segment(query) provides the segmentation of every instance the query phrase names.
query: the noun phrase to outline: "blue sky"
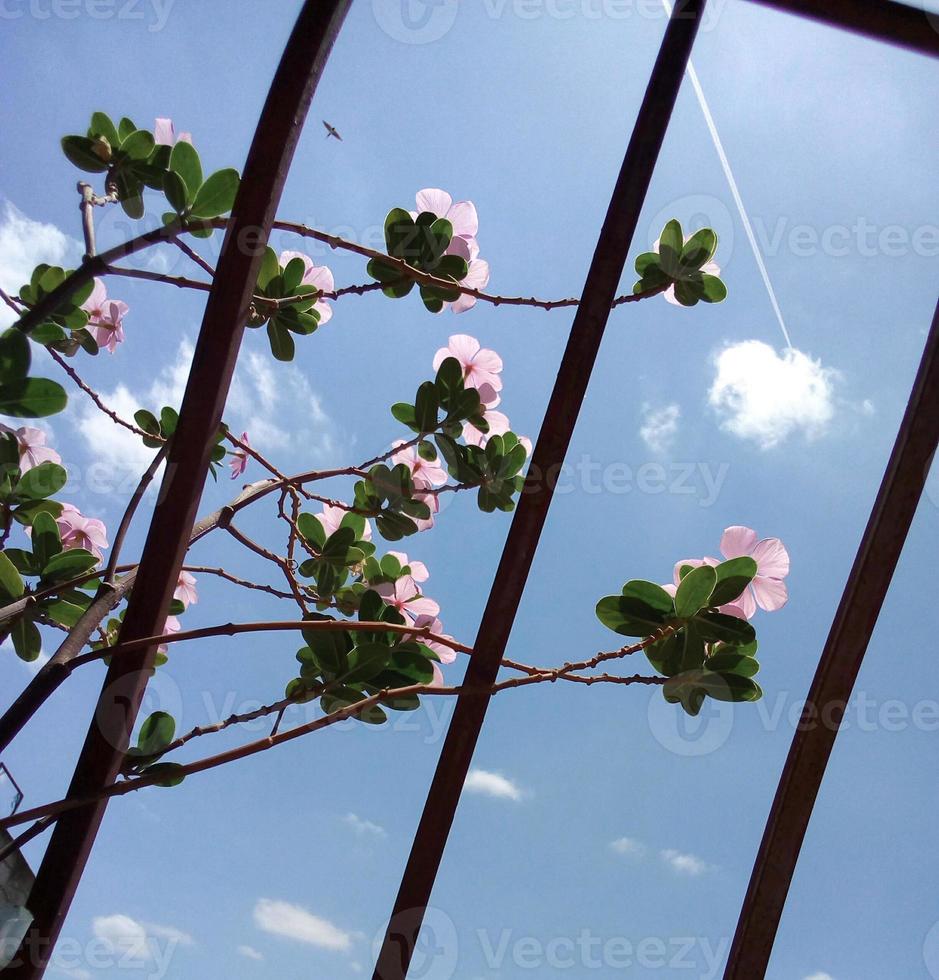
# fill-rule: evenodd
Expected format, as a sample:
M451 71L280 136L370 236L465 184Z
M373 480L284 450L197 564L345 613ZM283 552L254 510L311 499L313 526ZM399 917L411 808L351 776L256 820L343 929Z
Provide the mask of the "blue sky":
M715 553L723 528L740 522L784 541L792 556L789 606L759 619L764 702L708 713L689 731L656 690L531 688L495 698L476 755L476 790L464 795L432 901L438 960L418 962L414 977L718 976L797 716L902 415L936 298L936 64L735 0L713 5L695 47L695 62L746 202L797 353L788 354L693 92L683 87L631 254L646 250L669 217L716 227L728 301L714 308L677 309L658 299L614 311L570 451L571 471L554 503L508 650L513 658L548 665L611 646L593 604L634 576L666 581L677 558ZM426 27L394 19L397 2L356 2L324 76L290 174L280 214L372 244L386 212L431 185L476 203L493 292L558 297L578 293L665 22L654 3L487 2L430 8ZM438 700L380 730L341 726L166 790L149 790L112 804L63 934L63 953L50 977L124 976L107 942L121 941L132 976L349 977L371 969L371 943L391 905L450 713ZM939 515L939 476L934 473L876 632L813 818L768 975L773 980L875 980L939 976L935 754L935 561ZM191 132L208 168L242 165L267 85L299 4L7 3L2 7L5 97L0 105L0 284L16 288L36 261L77 261L76 174L57 149L60 135L82 131L96 108L147 124L165 114ZM288 369L271 361L263 333L248 332L227 419L288 471L364 460L400 435L387 406L411 395L450 333L469 332L504 357L503 407L517 432L536 436L572 313L480 305L460 317L428 315L414 297L395 303L373 295L345 298ZM81 361L80 370L123 412L177 397L201 314L200 296L124 279L109 288L132 307L119 353ZM147 709L173 710L183 729L278 696L294 664L295 640L273 635L179 648L154 683ZM447 630L471 643L510 520L455 498L433 532L405 542L408 553L426 562ZM69 411L45 426L80 486L72 500L114 528L140 455L75 393ZM101 673L86 667L44 709L5 758L33 806L63 794ZM204 579L186 626L283 615L282 606ZM208 539L191 558L265 575L226 541ZM307 248L343 284L367 281L359 258ZM4 702L29 679L29 670L5 649L0 671ZM101 219L102 244L136 231L119 213ZM247 736L231 733L197 741L191 757L217 751ZM204 512L233 493L227 477L205 491ZM275 542L271 517L258 513L244 527ZM320 118L336 124L345 141L325 140ZM162 267L192 274L170 251ZM35 866L44 843L27 848Z

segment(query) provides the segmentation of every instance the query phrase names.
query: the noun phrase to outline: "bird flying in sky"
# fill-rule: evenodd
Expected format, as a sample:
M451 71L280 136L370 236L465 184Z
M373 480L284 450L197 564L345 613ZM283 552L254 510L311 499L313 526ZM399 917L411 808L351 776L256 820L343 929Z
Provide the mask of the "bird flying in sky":
M332 126L328 121L323 120L323 124L327 131L327 139L331 136L336 138L337 140L342 141L342 137L341 136L334 126Z

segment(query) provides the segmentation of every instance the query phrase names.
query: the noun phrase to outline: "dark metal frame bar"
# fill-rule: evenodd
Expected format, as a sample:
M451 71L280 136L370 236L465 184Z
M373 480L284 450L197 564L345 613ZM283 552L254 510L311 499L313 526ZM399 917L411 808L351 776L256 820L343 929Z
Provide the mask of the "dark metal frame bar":
M746 894L724 976L726 980L750 980L764 976L807 828L838 731L927 479L939 436L939 308L938 304L909 402L885 474L823 652L780 780Z
M263 254L290 165L312 97L351 0L306 0L285 48L254 135L208 299L164 477L119 638L121 643L162 633L208 471L209 453L220 423ZM108 802L104 800L70 811L57 822L27 904L35 919L12 962L2 973L4 980L35 980L42 977L90 853ZM93 796L116 780L154 663L155 647L112 660L67 794L71 797Z
M122 643L161 631L207 472L210 445L221 417L260 260L307 108L351 0L306 0L275 76L255 134L203 320L174 443L120 637ZM618 178L533 457L526 488L508 536L466 675L467 686L488 685L495 679L552 498L550 475L563 462L600 344L609 311L706 0L679 0L670 22ZM813 683L809 701L816 706L847 701L922 491L939 431L939 307L918 376L883 483ZM838 727L809 726L795 736L756 863L725 976L726 980L756 980L764 975L795 864ZM463 694L459 698L376 967L374 980L404 980L488 703L486 696ZM36 920L17 956L20 965L3 970L5 980L40 979L86 863L107 803L103 801L69 812L58 821L29 902ZM91 796L114 781L132 730L156 651L112 662L68 795ZM890 0L750 0L927 55L939 56L939 17Z

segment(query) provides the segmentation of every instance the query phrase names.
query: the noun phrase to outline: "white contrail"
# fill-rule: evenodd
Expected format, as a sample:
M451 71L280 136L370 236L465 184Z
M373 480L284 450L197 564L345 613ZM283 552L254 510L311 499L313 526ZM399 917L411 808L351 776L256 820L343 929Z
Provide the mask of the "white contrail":
M741 219L746 234L780 328L788 348L792 347L790 336L749 218L712 115L693 63L689 59L686 70L699 104ZM669 18L672 13L671 3L667 0L661 0Z

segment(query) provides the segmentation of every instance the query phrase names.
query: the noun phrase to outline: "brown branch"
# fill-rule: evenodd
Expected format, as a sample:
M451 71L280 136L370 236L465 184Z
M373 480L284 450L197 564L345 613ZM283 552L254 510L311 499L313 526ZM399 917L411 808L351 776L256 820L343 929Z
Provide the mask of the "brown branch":
M462 653L471 653L473 649L452 639L433 632L427 627L369 621L325 620L309 621L267 621L244 623L227 623L164 635L148 637L96 650L74 658L71 669L108 657L112 657L151 647L158 644L168 644L217 636L231 636L249 633L291 631L319 631L382 632L430 640Z
M205 771L243 759L356 716L370 708L388 701L411 695L455 696L469 689L458 687L435 687L418 683L403 688L385 689L335 712L284 732L275 731L266 737L190 763L179 765L173 777L184 777ZM144 775L112 784L99 793L89 796L62 799L0 820L0 828L4 829L40 818L55 817L69 810L88 805L98 800L122 796L154 784L165 778L165 775ZM637 675L629 678L613 677L579 678L582 683L613 682L619 684L663 684L665 679ZM541 678L527 677L514 678L496 685L486 692L492 695L504 690L541 682L551 679L546 676ZM269 706L268 714L279 711L284 702ZM216 730L218 726L210 726L205 733ZM376 624L385 630L389 624ZM259 717L258 712L251 712L252 717Z

